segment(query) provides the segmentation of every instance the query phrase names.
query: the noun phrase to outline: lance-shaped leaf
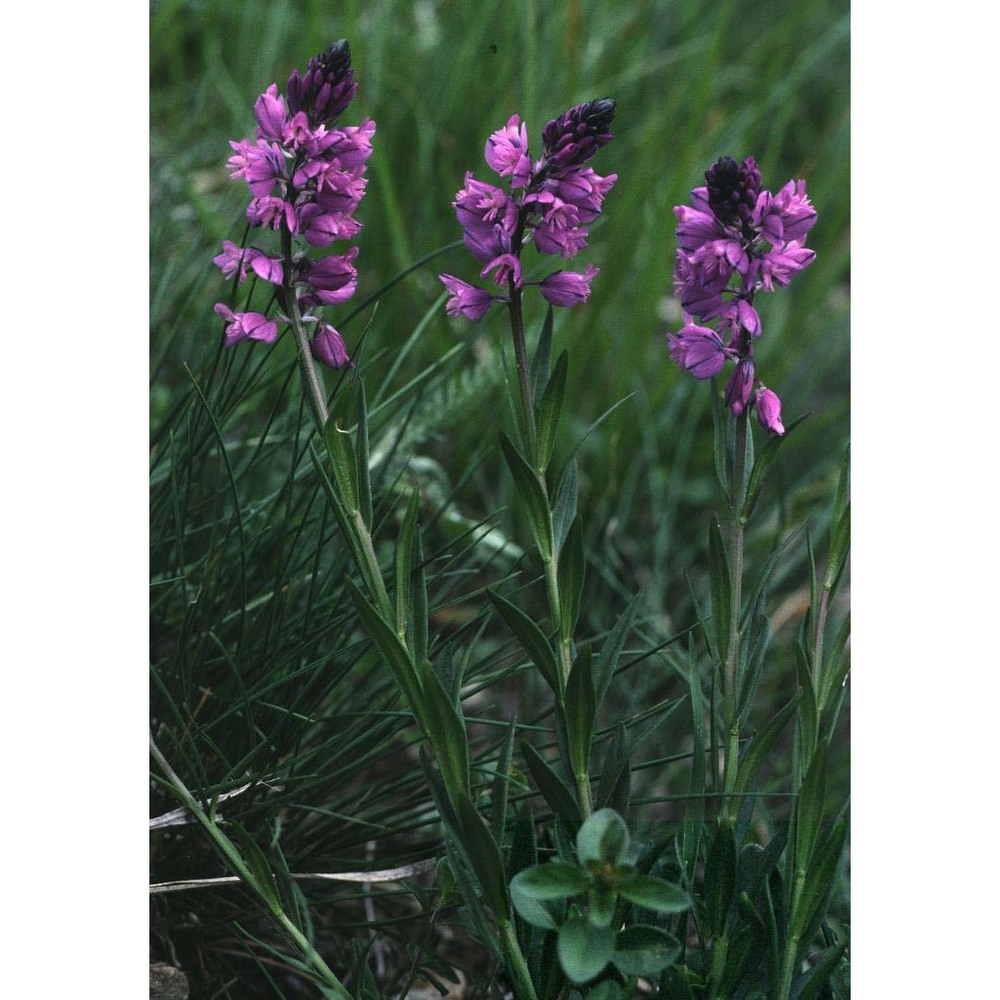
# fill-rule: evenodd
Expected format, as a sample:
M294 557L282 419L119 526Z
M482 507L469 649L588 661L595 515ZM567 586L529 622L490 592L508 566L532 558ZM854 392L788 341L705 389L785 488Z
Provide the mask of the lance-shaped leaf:
M565 474L560 478L556 491L552 517L554 540L556 551L561 551L570 527L576 517L578 496L577 464L574 458L568 465Z
M426 714L424 697L419 677L406 649L396 632L380 615L357 586L349 577L345 577L345 584L369 637L380 653L407 700L417 720L422 724Z
M847 835L847 820L842 815L816 850L795 911L791 919L791 933L803 942L809 941L809 930L818 922L825 910L833 890L834 882Z
M574 774L586 774L589 763L589 755L596 714L596 706L592 672L592 659L589 646L584 646L573 663L566 689L565 714L570 757Z
M730 618L732 598L732 585L729 564L718 521L714 518L710 524L709 545L709 568L713 626L719 658L725 663L728 655L730 640Z
M334 477L341 500L349 516L354 517L360 512L357 459L355 451L352 446L350 432L342 428L335 417L331 417L326 424L325 433L327 447L334 473Z
M488 591L488 597L507 625L518 639L529 657L560 701L562 700L562 684L554 655L548 641L537 624L513 604L494 592Z
M634 621L636 611L642 596L641 590L630 601L605 639L595 664L594 673L595 694L597 706L601 704L611 683L619 663L626 639Z
M851 508L849 502L841 515L835 522L831 532L831 540L826 572L823 587L832 592L838 583L845 567L850 548L850 540Z
M815 691L809 666L804 649L799 643L796 650L796 665L797 679L803 695L797 713L796 768L800 777L814 753L818 736L818 711Z
M498 919L507 919L509 915L506 884L500 851L486 823L478 813L467 794L462 793L457 796L457 809L464 845L482 889L484 897Z
M395 598L396 632L401 638L405 636L410 614L411 592L410 583L413 540L420 500L418 491L414 490L411 494L407 509L401 525L395 553Z
M547 561L553 553L553 544L550 513L546 499L537 475L517 450L505 433L501 432L500 437L501 450L513 478L516 490L522 502L522 507L540 555L543 561Z
M540 473L544 473L551 458L564 396L568 363L568 353L564 350L558 358L555 369L543 393L539 407L538 424L536 470Z
M435 750L439 767L453 801L458 792L469 794L470 790L468 741L464 720L430 663L425 661L423 672L423 694L426 711L422 720L424 730Z
M356 436L356 464L358 488L358 503L360 512L366 526L371 530L373 518L371 484L369 468L369 441L366 398L363 380L358 379L358 422Z
M573 831L577 830L582 822L582 816L574 795L532 745L526 741L521 741L520 745L523 756L537 787L543 798L556 815L565 822Z
M529 373L532 387L533 401L537 406L549 379L553 330L554 322L553 308L549 304L541 329L537 346L530 363Z
M630 847L630 840L627 826L623 818L613 810L605 808L595 811L582 825L576 837L577 858L584 867L592 862L600 865L609 864L617 866L629 863Z
M516 734L516 719L512 717L507 730L507 735L498 760L490 792L491 804L491 825L494 839L498 844L502 844L506 827L506 816L508 803L514 739Z
M751 789L753 780L797 705L803 694L799 690L794 697L761 729L751 739L739 764L734 790L735 795L747 794Z
M630 750L626 728L623 722L619 721L616 726L614 735L607 749L596 796L595 803L598 808L611 807L621 814L627 814L630 785Z
M817 840L825 809L826 799L826 777L828 740L825 738L819 742L801 786L796 807L795 837L794 846L796 867L803 870L808 869Z
M741 516L744 520L749 518L758 500L768 475L773 465L778 450L787 439L791 433L810 414L804 414L792 422L786 427L784 436L770 436L755 459L748 483L746 498L742 507Z
M735 890L736 881L737 853L733 828L728 821L720 820L705 863L705 895L706 921L712 935L717 936L723 933Z
M573 521L565 540L559 552L557 572L557 581L560 604L560 628L563 638L568 641L572 638L579 614L584 582L585 566L582 520L578 515Z

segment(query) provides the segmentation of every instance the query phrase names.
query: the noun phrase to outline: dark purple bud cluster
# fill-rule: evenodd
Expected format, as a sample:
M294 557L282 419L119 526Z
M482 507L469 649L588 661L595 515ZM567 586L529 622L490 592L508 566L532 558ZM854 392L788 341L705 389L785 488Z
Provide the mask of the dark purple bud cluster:
M347 40L342 39L335 42L324 52L310 59L304 75L300 75L296 68L288 78L287 89L288 104L292 114L305 111L311 128L332 121L348 106L358 88L353 78L349 44Z
M549 121L543 131L543 153L546 172L550 177L580 166L594 156L599 149L614 138L609 129L615 113L616 103L613 99L607 98L577 105L565 112L558 118Z
M726 156L717 161L705 174L707 184L709 205L717 218L725 225L748 221L753 213L762 183L761 175L753 157L748 157L740 164L730 157Z

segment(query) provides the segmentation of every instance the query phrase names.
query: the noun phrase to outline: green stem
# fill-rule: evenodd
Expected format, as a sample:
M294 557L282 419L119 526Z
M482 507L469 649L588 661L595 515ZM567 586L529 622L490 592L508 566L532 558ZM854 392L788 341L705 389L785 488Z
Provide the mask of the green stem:
M510 285L509 309L525 430L529 459L544 499L548 518L549 538L553 537L552 510L544 470L538 468L537 451L537 432L522 309L522 290ZM545 577L550 616L558 634L558 667L560 674L560 692L565 692L572 666L572 636L563 632L561 610L562 602L558 582L558 553L554 548L546 557L541 553ZM583 816L587 818L593 811L589 774L586 770L582 773L575 770L567 760L567 767L573 775Z
M506 953L516 1000L537 1000L537 995L533 985L527 963L519 944L511 920L500 920L498 924L505 953Z
M305 331L292 279L292 254L291 235L287 228L282 227L282 239L284 282L282 288L285 310L289 317L298 348L298 355L314 417L321 433L325 430L329 415L322 379L313 359L308 336Z
M735 418L736 424L734 467L730 483L729 506L729 564L731 588L728 653L725 668L724 719L726 744L724 763L724 791L729 795L734 790L738 769L739 737L738 700L738 684L741 647L740 638L740 620L742 600L742 583L744 556L744 523L742 509L745 497L747 476L746 461L748 426L748 414L744 412ZM727 797L725 810L728 817L734 821L739 809L739 802Z

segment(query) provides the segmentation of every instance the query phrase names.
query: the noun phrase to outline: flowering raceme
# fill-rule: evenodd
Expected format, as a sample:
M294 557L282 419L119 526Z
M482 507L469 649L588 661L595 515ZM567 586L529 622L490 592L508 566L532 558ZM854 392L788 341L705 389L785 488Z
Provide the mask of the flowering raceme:
M673 283L685 314L685 326L668 336L670 357L696 378L705 379L719 374L728 361L735 365L725 390L725 403L736 417L752 406L765 430L783 435L780 398L756 378L754 343L761 333L760 317L753 305L755 293L787 285L792 276L813 262L816 253L804 246L804 239L817 218L801 180L788 182L776 195L762 188L762 177L752 156L739 163L725 156L706 171L706 186L692 190L692 205L676 207L678 248Z
M509 191L478 180L469 172L453 203L469 251L484 264L479 277L492 277L494 283L507 291L495 294L448 274L438 275L450 294L445 306L448 314L478 321L494 302L508 302L510 294L526 285L537 284L543 297L552 305L568 307L587 300L597 268L590 264L582 273L560 269L540 281L523 282L520 254L526 242L532 242L540 253L570 259L586 246L588 225L600 214L603 201L618 175L599 176L591 169L582 166L613 138L610 129L616 103L608 98L577 105L544 126L542 157L532 165L528 150L527 125L515 114L485 142L485 161L500 178L508 178Z
M345 302L357 289L357 273L353 263L358 247L314 261L303 249L292 254L292 238L318 249L355 237L362 226L352 217L366 190L365 165L371 154L375 123L366 119L358 126L336 126L335 119L346 109L356 91L347 40L339 40L309 62L305 75L294 70L287 81L287 101L272 83L253 105L258 127L255 139L230 142L234 153L227 164L232 177L244 179L252 196L245 216L252 227L273 229L281 234L282 251L273 257L257 247L239 247L227 240L214 262L226 276L242 283L249 274L274 286L276 300L284 313L277 320L289 324L292 311L297 310L303 323L314 326L311 348L314 358L334 369L351 363L340 333L315 315L323 306ZM220 302L214 309L226 321L225 342L227 346L245 339L276 340L279 326L257 312L235 312Z

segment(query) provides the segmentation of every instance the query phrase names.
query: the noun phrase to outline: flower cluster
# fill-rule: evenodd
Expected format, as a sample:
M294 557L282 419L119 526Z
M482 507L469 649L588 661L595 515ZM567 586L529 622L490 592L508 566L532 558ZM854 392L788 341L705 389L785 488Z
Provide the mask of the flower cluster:
M577 105L544 126L542 157L533 163L529 157L527 127L516 114L486 141L485 162L502 178L508 178L509 191L478 180L469 172L453 203L469 250L484 265L479 276L485 280L488 276L507 293L495 294L445 273L439 276L450 294L446 304L448 314L479 320L494 302L507 302L514 291L530 284L538 284L542 295L551 305L568 307L587 300L597 268L588 265L582 273L561 269L538 281L522 281L521 250L530 241L540 253L570 259L586 246L588 225L600 214L602 201L617 179L616 173L603 178L583 165L614 137L609 131L616 105L610 98Z
M353 263L358 247L314 261L302 250L292 252L292 237L316 248L325 248L339 240L351 240L362 228L353 216L366 190L365 165L371 154L375 123L367 119L357 126L336 127L335 120L346 109L356 91L347 40L340 40L310 61L304 76L294 69L287 82L287 101L272 83L253 106L257 122L256 139L230 142L234 152L227 163L232 177L245 179L252 197L245 215L251 226L280 232L283 247L277 257L255 247L239 247L227 240L214 260L226 277L242 283L249 273L273 285L284 323L296 310L302 322L313 326L311 353L323 364L336 368L351 363L340 333L316 314L322 307L347 301L356 291L357 273ZM278 323L257 312L236 313L220 302L214 309L226 321L225 342L228 346L247 338L272 342L278 336Z
M725 390L726 404L735 416L754 406L761 426L774 433L783 434L780 399L756 378L754 343L761 333L760 319L753 303L755 292L787 285L792 275L811 264L816 254L804 246L804 239L817 218L801 180L788 182L776 195L762 188L761 175L752 156L739 163L725 156L706 171L706 186L692 190L692 205L676 207L678 248L675 266L675 289L685 314L685 325L676 333L668 334L670 357L696 378L706 379L717 375L729 360L735 364Z

